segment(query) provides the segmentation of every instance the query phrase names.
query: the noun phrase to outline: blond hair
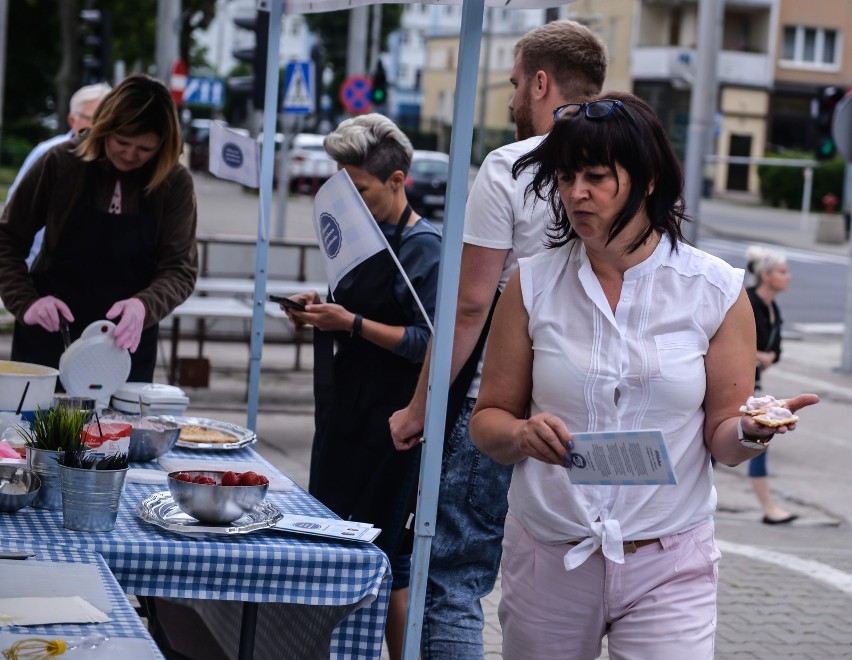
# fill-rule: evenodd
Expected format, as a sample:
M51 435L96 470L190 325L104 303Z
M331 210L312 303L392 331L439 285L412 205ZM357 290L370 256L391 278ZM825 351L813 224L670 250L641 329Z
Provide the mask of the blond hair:
M153 173L145 189L146 194L150 194L160 186L177 164L182 151L183 141L176 107L170 92L162 82L143 74L129 76L105 96L94 114L92 126L75 150L85 161L92 161L105 157L105 141L112 136L134 137L152 132L160 138L160 144L151 162Z
M374 113L354 117L341 122L336 129L327 135L324 140L324 147L329 156L341 165L349 165L362 168L383 182L387 181L393 172L399 170L406 174L410 168L413 152L413 148L409 139L395 123L383 115Z
M752 286L760 284L762 274L770 272L779 266L786 264L787 260L786 256L783 252L755 245L749 247L746 252L747 266L747 270L752 276Z

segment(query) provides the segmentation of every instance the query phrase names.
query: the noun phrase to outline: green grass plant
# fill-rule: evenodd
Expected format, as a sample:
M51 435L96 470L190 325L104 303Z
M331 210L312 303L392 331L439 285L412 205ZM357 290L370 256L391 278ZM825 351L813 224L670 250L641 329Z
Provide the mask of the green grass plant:
M20 426L16 429L28 447L52 451L60 451L80 449L82 445L81 435L83 428L91 416L91 411L72 409L62 406L45 410L38 408L29 429Z

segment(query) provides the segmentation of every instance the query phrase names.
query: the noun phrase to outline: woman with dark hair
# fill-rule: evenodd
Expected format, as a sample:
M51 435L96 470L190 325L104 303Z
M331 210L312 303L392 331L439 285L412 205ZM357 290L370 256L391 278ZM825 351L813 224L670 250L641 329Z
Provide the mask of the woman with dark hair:
M178 162L182 147L180 124L170 91L160 82L144 74L126 78L103 99L94 116L92 128L46 153L25 176L0 218L0 297L16 318L11 359L57 367L64 348L59 332L61 321L69 323L71 340L78 338L88 324L101 319L116 319L115 344L133 353L129 381L151 382L155 368L159 322L193 292L197 272L196 231L197 213L192 178ZM29 271L24 262L35 233L45 227L44 246Z
M680 224L685 220L680 167L658 120L648 105L633 95L610 93L555 109L555 126L539 147L519 160L514 169L536 168L528 193L549 201L555 213L548 251L520 261L496 309L471 431L477 447L501 463L514 464L503 548L501 618L504 658L597 658L606 634L610 658L713 658L716 613L716 581L720 554L714 540L713 515L716 499L710 462L711 453L724 464L735 465L763 450L744 446L794 429L794 423L771 430L738 410L753 392L755 349L753 318L739 270L683 242ZM576 485L571 480L572 433L658 430L663 434L678 485ZM816 395L803 395L787 400L792 411L819 401Z

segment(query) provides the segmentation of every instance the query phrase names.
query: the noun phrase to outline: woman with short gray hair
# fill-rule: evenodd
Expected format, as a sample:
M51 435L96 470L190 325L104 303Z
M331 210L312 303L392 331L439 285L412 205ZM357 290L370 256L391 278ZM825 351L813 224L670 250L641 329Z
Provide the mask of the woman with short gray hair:
M408 496L417 478L419 453L395 451L387 421L393 412L405 406L413 394L430 335L428 324L387 249L365 261L344 277L327 303L322 303L316 291L292 297L307 306L304 312L286 310L296 327L306 323L315 327L315 433L309 484L310 493L344 519L368 522L383 530L375 542L390 557L393 579L386 635L391 660L401 657L410 568L410 551L404 531L411 508ZM347 172L406 273L430 320L434 317L441 234L436 227L413 211L406 198L405 183L413 152L410 141L392 121L382 115L368 114L343 121L323 142L327 152Z

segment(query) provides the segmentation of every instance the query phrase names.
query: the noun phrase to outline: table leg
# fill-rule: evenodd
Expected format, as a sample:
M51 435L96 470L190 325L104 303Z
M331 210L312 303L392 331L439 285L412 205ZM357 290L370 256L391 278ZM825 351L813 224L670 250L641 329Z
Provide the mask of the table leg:
M180 316L174 316L172 320L171 337L171 350L168 374L168 383L171 385L175 385L177 378L177 363L178 345L180 334Z
M238 656L239 660L252 660L253 656L257 621L258 603L254 602L244 602L243 607Z

